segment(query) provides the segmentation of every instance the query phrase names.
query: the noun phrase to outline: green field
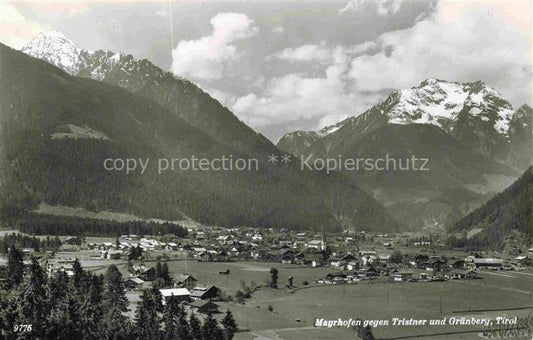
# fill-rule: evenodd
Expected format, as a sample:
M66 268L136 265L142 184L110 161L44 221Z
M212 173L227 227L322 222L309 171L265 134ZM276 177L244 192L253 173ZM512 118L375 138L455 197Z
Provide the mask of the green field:
M192 260L184 261L168 261L170 273L175 276L180 273L186 273L191 274L197 279L199 284L214 284L228 294L234 295L237 290L242 290L242 282L246 283L247 286L251 286L254 281L256 286L265 285L270 278L269 269L275 266L279 271L279 278L278 283L280 288L284 288L287 283L289 276L293 276L295 286L302 286L302 282L306 280L310 282L316 279L323 277L332 271L330 268L313 268L288 264L256 262L200 262ZM230 275L220 275L219 271L224 271L230 268Z
M220 303L220 310L231 309L241 328L250 329L250 332L238 334L237 339L271 338L276 339L340 339L353 338L353 331L345 328L322 329L313 327L315 318L335 319L342 318L381 320L396 317L428 319L434 318L467 316L486 317L525 315L532 313L533 309L519 310L504 310L520 307L533 307L533 302L530 291L533 286L533 275L527 273L505 272L482 272L483 280L424 283L371 283L363 281L353 285L314 285L291 292L285 287L288 277L293 275L295 285L302 288L302 280L312 281L334 270L330 268L315 268L275 263L247 262L221 263L206 263L194 261L170 261L169 266L172 275L182 272L190 273L202 283L213 283L231 295L240 288L243 281L250 286L252 281L263 286L269 277L269 268L276 267L279 271L279 290L266 288L258 290L244 305L234 303ZM378 327L373 331L376 338L389 338L477 329L472 326L449 326L430 326ZM479 339L477 332L444 336L428 337L432 339ZM219 275L218 271L230 269L230 276ZM273 313L266 310L270 304L273 308ZM494 309L505 309L502 311L489 311ZM467 312L472 310L481 310L481 312ZM440 301L442 296L442 314Z
M525 310L469 313L453 313L461 311L531 306L529 296L519 293L500 290L496 288L475 286L464 282L451 281L442 283L368 284L364 283L346 286L324 286L306 289L289 294L268 290L257 292L247 304L259 311L262 311L261 317L247 313L236 313L236 317L240 325L265 336L271 337L273 332L283 339L317 339L332 338L339 339L350 338L353 334L351 330L344 328L320 329L311 327L316 318L334 319L338 318L380 320L398 317L426 319L453 316L457 317L464 316L487 317L523 315L533 312L532 309ZM384 338L425 334L431 334L465 330L476 330L471 326L451 326L431 326L379 327L374 329L373 333L378 338ZM278 326L269 328L270 321L264 324L262 320L271 320L270 312L266 310L267 305L272 305L277 318L283 320ZM463 334L460 338L469 339L478 338L477 334ZM455 340L460 335L454 335L446 338ZM442 315L440 309L440 298L442 296ZM248 335L241 334L244 340ZM300 318L301 322L293 321Z

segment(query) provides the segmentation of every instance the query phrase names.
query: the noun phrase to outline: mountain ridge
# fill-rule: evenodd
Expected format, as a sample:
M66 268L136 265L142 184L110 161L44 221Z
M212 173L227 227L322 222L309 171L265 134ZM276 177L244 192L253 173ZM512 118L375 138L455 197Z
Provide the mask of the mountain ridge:
M511 158L508 153L514 149L513 168L521 162L527 164L528 126L517 122L517 117L523 116L526 121L531 115L525 106L523 114L510 113L512 106L497 92L482 82L467 83L449 82L429 78L411 89L393 91L389 96L358 116L348 118L336 124L333 132L322 136L315 132L302 132L290 133L281 138L277 145L281 149L305 158L309 156L313 159L342 156L355 158L374 159L384 157L408 158L413 155L430 159L431 172L419 173L393 171L348 173L351 178L388 208L389 212L403 223L415 227L436 225L441 228L484 202L489 194L501 190L519 175L518 171L502 163ZM510 140L518 140L511 145Z
M193 83L183 78L163 70L146 59L139 60L128 54L103 50L91 51L80 49L60 32L43 32L23 47L21 51L29 55L46 61L66 71L70 74L86 78L90 78L123 88L138 95L154 100L187 121L190 124L201 129L218 141L245 153L248 148L256 150L261 150L266 154L275 151L275 147L267 138L251 129L230 111ZM60 55L69 55L64 58L78 62L73 66L68 63L62 63L61 59L57 57L58 50ZM198 99L200 94L207 94L200 100Z
M0 120L4 144L2 150L2 182L10 185L2 187L2 216L11 215L19 208L33 209L41 203L132 213L144 218L179 219L182 213L204 224L226 226L242 225L264 227L285 227L297 229L326 227L330 229L354 227L364 230L396 230L398 225L375 200L361 190L352 182L339 176L328 176L297 171L297 166L274 166L258 156L261 167L258 172L178 172L130 176L103 170L102 163L105 158L148 157L152 159L196 156L211 158L222 154L247 157L246 153L224 144L155 101L108 83L81 77L75 77L48 63L1 45L1 90L7 100L2 101ZM272 151L279 152L270 142L256 154ZM197 101L205 100L205 92L196 91ZM77 138L81 134L108 138ZM69 135L62 138L52 138L57 133ZM246 151L252 153L256 151L249 146Z

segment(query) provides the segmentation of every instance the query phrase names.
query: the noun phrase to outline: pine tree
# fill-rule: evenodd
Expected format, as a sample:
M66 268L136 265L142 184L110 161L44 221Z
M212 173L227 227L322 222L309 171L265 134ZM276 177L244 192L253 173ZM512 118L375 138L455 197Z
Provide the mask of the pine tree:
M221 322L224 328L224 339L227 340L231 340L236 332L238 331L238 327L233 317L232 312L228 309L225 316L224 317Z
M205 340L221 340L223 339L223 335L222 331L218 325L217 321L210 312L209 312L206 319L203 324L201 329L202 339Z
M38 335L44 333L43 326L48 311L45 285L46 287L46 279L43 271L36 258L32 258L28 273L18 290L20 295L18 310L18 323L23 324L32 324L33 328L31 333L34 335Z
M125 294L125 288L123 279L122 275L116 266L113 263L107 270L105 276L105 290L104 297L106 308L110 309L114 307L117 308L123 312L127 311L128 300Z
M114 306L106 311L103 322L102 327L100 334L101 338L108 340L125 340L130 338L131 328L131 323L128 317L122 314L122 311L118 307Z
M159 314L162 310L161 294L158 289L152 288L144 291L141 297L141 300L135 314L135 331L137 336L141 339L150 339L156 340L161 338L160 325L161 327L161 320Z
M168 266L166 262L164 262L161 269L161 276L165 284L165 286L171 286L172 284L172 279L170 276L169 270Z
M85 279L85 273L77 257L73 263L73 267L72 271L73 271L72 283L74 287L80 294L80 296L83 292Z
M5 284L7 290L17 287L21 284L23 280L24 272L23 255L21 250L14 245L10 247L8 254L8 262L7 267L6 280Z
M278 280L278 270L275 268L271 268L270 271L271 278L270 287L273 288L278 288L277 284Z
M102 327L103 311L102 305L103 285L103 277L90 274L91 273L85 273L82 282L82 294L78 297L79 312L81 324L81 330L84 335L84 339L99 339L99 331Z
M162 267L160 262L158 260L155 267L155 277L157 278L161 278L162 276Z
M78 307L77 294L72 284L68 284L68 288L59 299L55 301L54 307L50 309L47 321L47 326L45 336L46 339L79 339L84 338L81 329L81 322Z
M200 322L199 320L194 313L192 313L189 319L190 331L190 339L193 340L202 340L202 335Z
M168 300L164 309L163 322L165 326L165 334L164 338L169 340L178 339L187 339L181 337L179 333L180 329L179 319L178 318L179 314L184 312L180 306L179 301L176 297L170 297Z
M178 335L180 339L189 339L191 338L190 327L187 321L186 316L187 316L185 311L183 307L180 307L180 309L178 312Z

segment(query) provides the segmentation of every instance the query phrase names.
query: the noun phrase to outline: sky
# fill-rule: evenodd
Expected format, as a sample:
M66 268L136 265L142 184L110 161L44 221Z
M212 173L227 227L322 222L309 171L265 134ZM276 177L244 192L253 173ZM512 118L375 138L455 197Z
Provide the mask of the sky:
M60 31L81 48L92 50L105 49L130 54L139 59L147 58L160 67L192 81L231 110L243 121L275 142L285 133L297 130L315 130L349 117L358 115L385 98L395 89L410 88L429 78L466 82L481 80L501 93L516 108L525 103L532 104L532 0L486 1L404 1L394 0L372 1L227 1L223 2L177 1L93 1L53 2L43 1L0 2L0 41L15 48L20 48L40 32L50 30Z

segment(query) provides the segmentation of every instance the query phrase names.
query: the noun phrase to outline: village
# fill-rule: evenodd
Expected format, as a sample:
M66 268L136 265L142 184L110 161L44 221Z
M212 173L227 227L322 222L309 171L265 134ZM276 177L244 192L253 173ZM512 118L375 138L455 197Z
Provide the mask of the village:
M320 231L236 227L232 228L197 226L189 229L183 238L172 234L146 235L125 234L116 237L86 236L37 236L41 241L41 247L22 246L23 261L28 264L36 257L49 277L61 271L72 277L77 262L83 269L98 275L115 266L122 275L128 306L127 314L133 321L144 291L154 288L160 291L164 304L171 299L178 300L188 315L197 315L202 320L212 315L220 321L227 310L231 310L240 328L237 339L250 339L268 329L302 329L301 334L307 334L306 327L313 325L315 318L324 317L319 311L324 310L339 316L359 310L353 303L364 301L376 307L371 310L360 309L358 315L387 311L387 315L411 317L409 309L415 296L419 297L420 310L437 317L446 313L474 310L489 312L494 304L506 308L518 308L517 316L526 307L522 301L531 299L530 284L533 280L531 268L533 250L523 246L518 237L508 235L503 251L477 252L451 248L438 235L409 232L394 234L343 231L335 233ZM9 237L36 238L13 230L3 230L0 235L6 241ZM386 335L396 331L382 326L377 333ZM474 303L465 297L481 295ZM502 289L511 299L500 299ZM0 267L5 263L6 257L0 254ZM345 331L338 330L340 336L346 336Z
M243 303L258 289L270 286L268 268L280 268L305 269L307 274L298 276L299 271L276 284L278 288L288 291L307 286L354 284L364 281L383 284L404 282L408 283L443 282L450 280L472 280L481 279L480 271L523 271L533 255L533 249L523 250L513 247L506 258L487 257L482 254L451 250L440 244L438 238L419 234L405 233L392 235L345 232L327 236L325 229L320 233L270 229L205 227L190 229L187 238L178 238L171 235L150 236L144 235L123 235L114 239L91 237L62 237L62 245L57 252L36 253L34 249L28 248L23 249L24 257L37 256L50 275L58 271L72 275L73 260L79 260L83 266L96 272L103 272L108 265L115 264L123 271L124 283L134 310L139 291L151 287L158 287L164 299L174 296L184 303L190 311L205 314L220 311L218 303L232 301ZM256 263L264 267L262 279L248 286L241 278L238 284L227 285L234 274L236 265ZM216 264L216 269L206 278L201 279L201 265Z

